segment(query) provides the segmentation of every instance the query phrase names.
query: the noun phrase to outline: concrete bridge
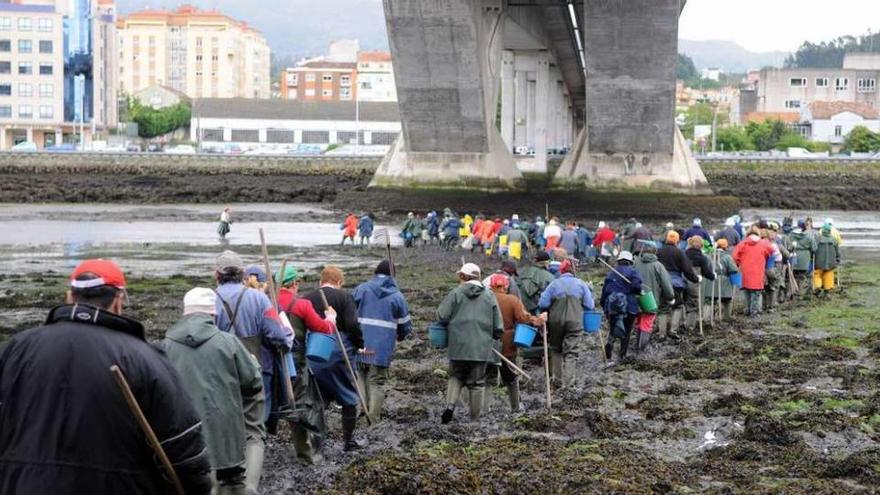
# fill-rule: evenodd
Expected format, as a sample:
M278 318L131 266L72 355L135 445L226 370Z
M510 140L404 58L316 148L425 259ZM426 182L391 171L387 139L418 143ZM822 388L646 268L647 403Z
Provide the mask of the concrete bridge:
M406 188L514 189L522 185L521 169L546 173L548 150L570 150L553 181L559 188L645 188L697 193L708 192L706 180L674 122L678 21L686 0L383 0L401 110L402 134L377 171L372 186ZM517 148L534 150L534 157L524 158L512 154Z

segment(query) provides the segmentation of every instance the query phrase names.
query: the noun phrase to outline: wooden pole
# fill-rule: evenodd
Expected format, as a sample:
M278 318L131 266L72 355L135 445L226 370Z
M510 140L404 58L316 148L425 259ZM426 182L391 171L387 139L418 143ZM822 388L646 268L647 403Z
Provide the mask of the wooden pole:
M703 304L702 287L702 283L698 281L698 309L699 327L700 335L704 337L703 322Z
M716 249L713 253L713 270L716 274L715 280L712 280L711 301L710 312L710 323L714 328L715 318L715 309L716 283L718 278L717 276L718 254Z
M334 325L336 336L338 342L347 367L350 373L352 384L355 389L365 416L369 425L374 424L368 410L364 397L359 385L358 380L344 344L338 326ZM318 290L325 308L325 311L331 307L322 289Z
M175 492L179 495L185 495L185 490L172 465L147 419L143 413L126 380L124 375L118 365L114 364L109 368L115 379L132 413L135 417L141 429L146 436L149 444L159 458L162 465L163 469L174 487Z
M531 377L523 370L496 350L492 349L493 352L505 363L509 366L515 371L526 379L526 381L530 381Z
M550 380L549 348L548 344L547 327L546 321L543 325L543 330L542 334L544 350L545 386L546 390L546 405L548 412L552 407L551 389ZM561 381L563 377L559 377Z
M600 257L599 259L601 263L602 263L623 279L623 280L629 284L631 284L631 281L623 275L617 270L616 269L606 262Z
M270 268L267 245L264 232L261 227L259 230L264 268L266 272L270 297L274 308L278 311L278 294L273 275ZM285 390L293 405L296 401L294 392L286 359L283 352L277 350L280 358L283 376L282 381L285 387Z

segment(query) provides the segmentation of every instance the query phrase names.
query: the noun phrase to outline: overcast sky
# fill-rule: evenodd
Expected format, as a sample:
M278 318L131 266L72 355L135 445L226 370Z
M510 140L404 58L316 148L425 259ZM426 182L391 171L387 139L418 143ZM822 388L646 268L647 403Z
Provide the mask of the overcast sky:
M680 38L698 40L718 39L734 41L751 51L793 51L804 41L827 41L846 34L866 34L870 27L876 33L880 28L880 0L688 0L680 21Z
M819 41L829 40L845 34L866 34L869 27L880 31L880 0L688 0L680 25L680 38L697 40L717 39L734 41L753 51L794 51L804 40ZM329 40L343 38L359 38L364 48L385 47L385 29L381 0L117 0L123 14L146 7L174 7L183 3L190 3L205 8L216 8L237 18L244 19L264 32L274 52L302 55L323 53Z

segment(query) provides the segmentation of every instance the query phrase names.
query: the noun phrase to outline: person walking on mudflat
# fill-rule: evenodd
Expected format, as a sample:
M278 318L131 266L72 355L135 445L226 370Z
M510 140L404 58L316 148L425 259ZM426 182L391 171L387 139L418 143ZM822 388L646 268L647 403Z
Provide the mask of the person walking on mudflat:
M230 233L231 229L230 226L232 223L231 215L231 211L229 207L225 207L221 213L217 231L219 236L221 240L225 240L226 236Z

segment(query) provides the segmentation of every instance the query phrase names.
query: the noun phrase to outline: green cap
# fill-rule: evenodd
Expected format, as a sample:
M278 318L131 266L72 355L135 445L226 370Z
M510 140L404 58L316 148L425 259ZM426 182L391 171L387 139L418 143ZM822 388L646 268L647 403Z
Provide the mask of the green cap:
M283 286L291 283L298 278L298 272L295 267L289 266L285 266L283 274L280 269L275 275L275 283Z

